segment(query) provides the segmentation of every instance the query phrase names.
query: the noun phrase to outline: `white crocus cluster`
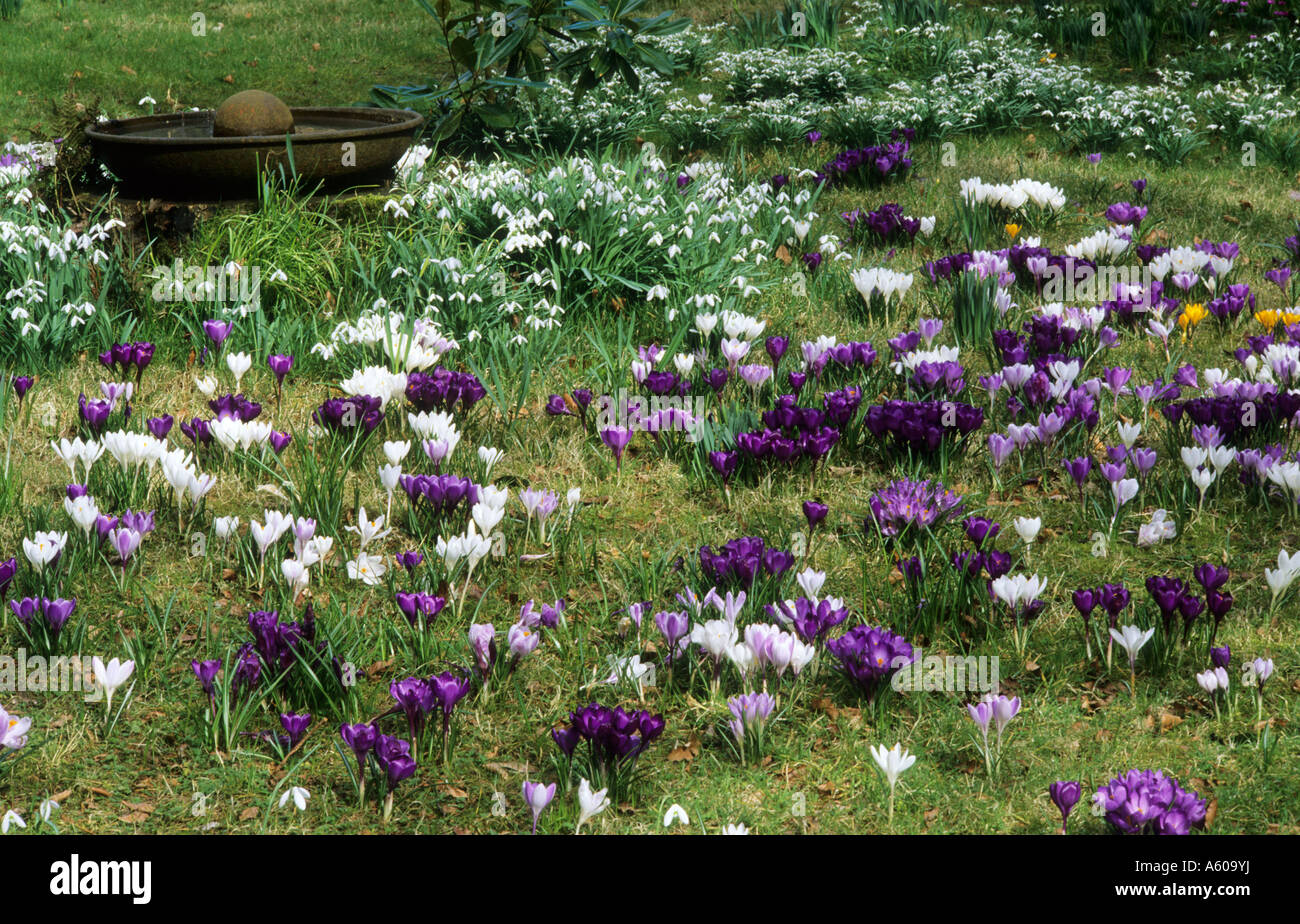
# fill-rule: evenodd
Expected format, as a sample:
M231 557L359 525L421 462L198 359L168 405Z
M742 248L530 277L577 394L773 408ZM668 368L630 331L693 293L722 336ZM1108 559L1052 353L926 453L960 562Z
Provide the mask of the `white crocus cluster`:
M247 452L254 446L263 445L269 441L272 430L271 424L267 421L257 420L244 421L234 416L226 416L213 419L208 426L215 442L228 452L240 450Z
M356 558L347 564L348 577L371 586L377 585L387 569L382 556L366 551L371 544L389 535L392 530L384 527L385 517L370 518L364 506L358 509L356 524L344 528L358 537L358 552Z
M210 473L200 473L197 468L190 453L181 449L173 449L164 452L161 458L161 469L164 477L173 490L178 511L186 497L195 508L199 503L213 488L216 482L215 476Z
M134 433L120 430L103 434L101 441L103 449L117 461L125 473L145 464L152 472L153 466L168 452L166 443L146 433Z
M1031 203L1039 208L1056 211L1064 208L1066 204L1064 191L1049 184L1025 178L1018 179L1009 184L985 184L979 176L960 181L961 196L969 204L978 204L1013 211L1018 210Z
M84 478L83 483L88 482L91 469L93 465L103 454L105 450L102 444L92 439L85 441L78 437L70 441L64 437L56 442L52 441L51 445L58 457L68 466L72 480L76 481L76 463L80 462L83 466Z
M345 394L352 396L365 395L378 398L384 409L393 398L402 396L406 390L407 378L406 373L394 373L382 366L369 366L355 372L351 377L341 382L341 387Z
M892 301L901 302L914 282L913 274L901 273L882 267L856 269L851 275L852 282L864 300L869 304L873 295L879 295L887 305Z
M1292 554L1283 549L1278 553L1276 569L1265 569L1265 579L1271 593L1271 605L1276 605L1277 601L1287 590L1300 574L1300 553Z
M50 531L39 531L31 538L24 537L22 541L24 555L35 570L41 572L58 557L66 545L68 538L66 532Z

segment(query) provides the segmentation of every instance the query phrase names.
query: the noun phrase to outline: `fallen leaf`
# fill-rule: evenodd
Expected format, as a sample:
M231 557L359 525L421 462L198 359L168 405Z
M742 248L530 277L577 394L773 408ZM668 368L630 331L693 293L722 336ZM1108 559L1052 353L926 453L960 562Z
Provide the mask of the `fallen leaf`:
M90 792L101 796L108 797L111 795L107 790L97 787L91 787Z
M789 251L784 245L780 245L776 250L774 256L784 264L788 265L793 261Z
M527 763L507 762L491 762L484 764L487 768L496 772L502 776L508 778L511 772L526 774L530 771Z
M1207 830L1212 826L1217 815L1217 798L1212 800L1206 810L1205 821L1205 826Z
M142 813L146 815L152 814L155 810L154 804L144 802L136 803L126 802L125 806L133 811Z
M449 784L442 784L437 787L439 792L456 799L468 799L468 793L464 790Z
M139 824L147 821L149 816L145 813L141 812L133 812L123 816L119 816L118 820L130 824Z
M1163 733L1171 730L1183 722L1182 718L1176 715L1169 713L1162 713L1161 718L1160 731Z
M686 744L674 748L669 754L667 758L668 762L675 762L690 761L696 758L700 752L701 742L698 734L692 732L690 738Z
M259 813L259 807L251 806L241 811L237 819L242 822L251 820L257 817Z
M133 69L126 65L122 65L120 69L123 72L131 76L137 76L137 72Z

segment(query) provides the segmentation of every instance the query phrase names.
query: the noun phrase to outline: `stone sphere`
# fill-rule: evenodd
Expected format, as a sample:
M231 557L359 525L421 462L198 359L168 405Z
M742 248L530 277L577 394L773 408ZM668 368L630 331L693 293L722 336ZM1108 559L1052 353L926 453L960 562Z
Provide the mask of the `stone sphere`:
M232 95L216 110L214 118L214 135L219 137L280 135L292 132L294 123L291 111L284 103L272 94L258 90L246 90Z

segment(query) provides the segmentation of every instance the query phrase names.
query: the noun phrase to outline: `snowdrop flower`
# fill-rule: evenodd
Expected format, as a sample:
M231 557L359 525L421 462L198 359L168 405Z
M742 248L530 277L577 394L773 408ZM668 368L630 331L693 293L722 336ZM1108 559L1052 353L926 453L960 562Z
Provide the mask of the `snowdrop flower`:
M738 824L728 824L724 826L721 832L722 835L748 835L749 831L743 823Z
M674 803L669 808L664 816L663 823L664 828L670 827L675 823L685 826L689 826L690 822L689 817L686 811L680 804Z
M95 656L92 660L92 665L95 681L104 689L106 696L106 710L111 711L111 702L114 692L129 679L135 669L135 662L131 660L123 662L114 657L106 665L99 656Z
M228 367L235 379L235 391L240 392L242 378L252 366L251 356L244 352L226 354L226 362Z
M607 797L608 788L593 792L587 779L581 778L578 792L578 797L580 813L575 829L575 834L579 832L583 824L603 811L610 805L610 801Z
M20 829L24 829L28 826L16 810L10 809L4 815L0 822L0 833L8 834L11 827L15 826Z
M51 818L54 812L59 810L60 806L58 802L52 799L46 799L40 803L38 812L43 822L47 824L51 824Z
M284 808L291 798L297 811L301 812L306 810L308 801L311 797L310 793L306 788L299 786L293 786L286 790L282 795L279 801L279 807Z

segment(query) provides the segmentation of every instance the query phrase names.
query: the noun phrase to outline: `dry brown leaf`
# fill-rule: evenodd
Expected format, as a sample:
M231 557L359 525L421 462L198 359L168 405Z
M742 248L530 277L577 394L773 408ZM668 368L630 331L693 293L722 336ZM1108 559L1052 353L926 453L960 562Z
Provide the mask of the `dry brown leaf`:
M789 251L784 245L779 245L775 252L775 257L784 264L788 265L793 261Z
M122 72L127 74L131 76L137 76L137 72L133 69L126 65L122 65L120 69Z
M118 820L129 824L139 824L148 820L148 814L141 812L133 812L126 815L119 816Z
M238 819L242 822L251 820L257 817L259 813L259 808L254 806L246 808L240 812Z
M91 787L89 791L94 794L96 794L101 796L108 797L111 795L108 791L102 788L96 787Z
M695 759L699 754L701 746L701 741L697 733L692 732L688 742L684 745L680 745L672 750L666 759L670 762L680 762L684 761L688 762Z
M1183 722L1182 718L1176 715L1169 713L1162 713L1161 718L1160 732L1164 733L1169 731Z
M1212 800L1206 810L1205 821L1205 826L1207 830L1212 826L1217 815L1217 807L1218 805L1217 798Z
M449 796L456 799L468 799L468 793L464 790L450 784L442 784L437 787L438 791L445 795Z

